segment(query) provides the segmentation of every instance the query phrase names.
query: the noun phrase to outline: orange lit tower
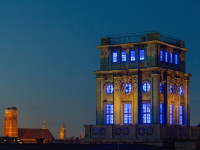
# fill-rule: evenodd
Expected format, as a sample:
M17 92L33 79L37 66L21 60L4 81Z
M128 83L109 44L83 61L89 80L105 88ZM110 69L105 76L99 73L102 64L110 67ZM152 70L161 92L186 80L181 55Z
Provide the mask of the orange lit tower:
M4 136L14 137L18 137L18 131L17 118L17 114L18 112L16 107L9 108L9 107L5 109L5 117L4 132Z
M60 129L60 139L66 139L66 132L64 122L63 120L61 131Z

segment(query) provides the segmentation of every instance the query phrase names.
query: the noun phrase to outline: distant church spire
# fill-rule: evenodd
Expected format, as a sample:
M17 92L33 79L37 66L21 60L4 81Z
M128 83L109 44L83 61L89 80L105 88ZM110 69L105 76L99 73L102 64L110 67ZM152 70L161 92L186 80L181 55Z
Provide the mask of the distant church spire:
M63 120L61 131L60 129L60 139L66 139L66 132L64 122Z
M46 126L45 122L45 118L44 117L43 128L41 129L47 129Z

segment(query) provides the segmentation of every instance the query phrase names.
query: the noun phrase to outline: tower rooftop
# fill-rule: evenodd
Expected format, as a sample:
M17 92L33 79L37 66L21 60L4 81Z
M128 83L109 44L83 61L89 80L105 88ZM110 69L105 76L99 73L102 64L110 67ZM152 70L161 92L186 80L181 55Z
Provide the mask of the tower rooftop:
M101 46L106 45L113 45L129 43L137 43L141 42L152 41L156 40L159 41L176 46L183 48L185 48L185 41L183 41L179 39L162 33L156 32L139 32L141 33L136 33L122 34L106 36L105 38L101 38Z

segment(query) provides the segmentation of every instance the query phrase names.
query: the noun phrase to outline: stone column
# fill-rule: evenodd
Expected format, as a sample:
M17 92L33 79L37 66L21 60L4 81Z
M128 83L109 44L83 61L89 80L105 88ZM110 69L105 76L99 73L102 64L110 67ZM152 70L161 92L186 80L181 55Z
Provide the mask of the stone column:
M186 88L185 86L186 92L186 97L185 110L185 114L184 112L185 116L184 116L186 119L186 126L190 126L190 80L185 80L186 84Z
M121 87L116 85L119 84L118 81L119 83L118 78L120 77L114 77L114 90L115 88L114 93L114 101L113 99L114 103L114 125L119 125L120 123L120 99L119 97L120 91L118 91L122 89L117 89L118 86L118 88Z
M160 81L160 74L151 74L152 78L152 124L159 124L160 122L160 92L159 94L160 85L159 87Z
M103 110L102 106L103 108L102 103L102 102L101 98L102 100L102 95L103 91L102 90L102 86L103 78L96 78L96 125L102 125L102 108Z
M134 87L133 91L134 89L132 104L132 115L133 113L132 117L133 115L132 124L138 124L138 75L136 75L133 77L137 79L135 80L134 81Z

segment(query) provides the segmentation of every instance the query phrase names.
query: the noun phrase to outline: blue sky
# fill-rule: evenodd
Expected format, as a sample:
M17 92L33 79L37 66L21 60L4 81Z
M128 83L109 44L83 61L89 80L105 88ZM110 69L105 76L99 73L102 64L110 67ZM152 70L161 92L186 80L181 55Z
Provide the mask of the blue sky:
M100 69L100 54L96 46L100 45L100 38L108 35L149 31L155 31L167 34L184 40L189 51L186 55L186 72L194 74L191 78L191 124L196 125L200 122L199 109L200 103L199 99L200 71L199 48L200 36L200 1L172 0L165 1L147 0L133 1L135 0L126 0L122 1L116 0L100 1L84 0L86 1L76 0L71 1L65 0L42 0L2 0L0 3L0 96L1 103L0 108L0 135L3 134L4 111L6 107L16 106L18 109L18 127L41 128L45 116L47 126L56 138L58 138L62 122L64 119L67 130L67 137L83 135L84 131L83 124L95 124L95 120L96 92L95 94L96 82L93 71Z

